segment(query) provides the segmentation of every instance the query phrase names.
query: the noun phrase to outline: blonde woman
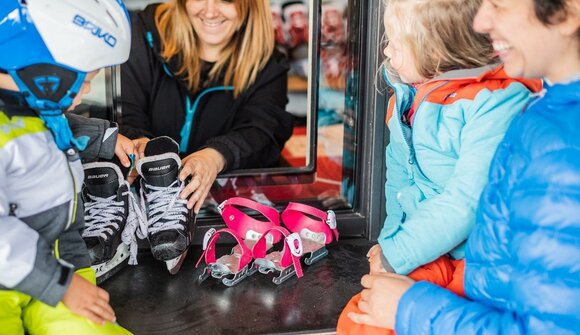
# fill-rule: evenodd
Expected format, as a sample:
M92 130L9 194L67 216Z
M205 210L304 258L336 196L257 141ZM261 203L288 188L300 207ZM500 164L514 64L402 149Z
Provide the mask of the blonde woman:
M181 181L192 177L181 193L182 198L189 198L187 205L197 213L218 173L227 169L273 166L279 161L281 151L292 130L292 117L285 110L287 99L287 65L283 57L274 51L274 34L268 0L171 0L166 3L151 5L133 17L133 43L129 61L122 66L122 132L136 140L142 157L145 145L152 138L165 135L179 143L182 165L179 177Z

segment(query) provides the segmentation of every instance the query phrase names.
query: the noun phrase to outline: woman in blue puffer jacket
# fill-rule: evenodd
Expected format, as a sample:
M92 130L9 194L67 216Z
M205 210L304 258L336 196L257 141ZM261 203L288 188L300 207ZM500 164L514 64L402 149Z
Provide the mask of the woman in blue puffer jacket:
M355 322L394 328L398 335L413 334L580 334L580 135L580 0L484 0L475 21L477 31L490 34L496 51L504 63L506 72L515 77L546 77L547 85L542 97L530 104L525 112L515 118L498 149L492 162L488 184L481 195L476 224L467 243L464 284L468 300L427 282L415 283L406 277L393 274L369 275L363 277L362 314L349 315Z

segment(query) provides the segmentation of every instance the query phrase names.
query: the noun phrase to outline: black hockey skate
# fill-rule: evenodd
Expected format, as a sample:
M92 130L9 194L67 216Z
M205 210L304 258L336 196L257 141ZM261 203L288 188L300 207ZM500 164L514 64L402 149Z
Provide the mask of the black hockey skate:
M97 162L84 165L85 177L83 191L85 223L86 227L82 235L89 251L92 267L96 271L97 284L101 283L116 273L127 264L129 256L128 246L122 240L122 234L131 211L129 186L125 181L120 169L116 164L108 162Z
M195 225L195 213L186 207L187 201L179 197L184 185L178 178L181 161L178 155L178 144L169 137L159 137L148 142L145 149L145 157L140 159L136 167L141 177L141 193L142 207L147 209L147 223L148 237L153 255L156 259L165 261L170 274L176 274L179 270L192 241Z

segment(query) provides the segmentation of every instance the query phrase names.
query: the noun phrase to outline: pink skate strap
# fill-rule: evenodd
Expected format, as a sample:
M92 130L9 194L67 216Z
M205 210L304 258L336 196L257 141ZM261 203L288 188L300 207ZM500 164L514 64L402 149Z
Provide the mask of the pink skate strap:
M273 227L280 225L279 218L279 214L277 210L273 208L245 198L239 197L233 197L221 203L218 208L227 226L234 231L245 240L247 231L251 230L261 234L269 230ZM267 218L267 222L255 219L233 206L239 206L248 208L257 211ZM278 242L282 237L279 232L275 231L272 234L274 243Z
M236 232L228 228L223 228L217 231L213 228L207 231L204 237L204 241L203 248L204 251L197 263L196 269L204 258L207 265L212 264L216 262L215 245L221 233L226 233L234 237L237 243L241 249L241 255L237 271L239 272L242 269L252 260L252 252L245 244L242 240L236 233Z
M317 233L325 233L325 244L330 244L333 240L333 235L338 242L339 234L337 228L335 213L331 210L325 212L314 207L298 203L290 202L282 214L282 220L285 226L289 228L290 231L299 233L305 228ZM312 217L318 218L314 220Z
M302 244L300 236L296 233L291 233L286 229L280 226L275 226L270 229L280 232L285 238L283 249L281 254L281 258L279 263L282 268L285 268L293 264L298 278L303 277L303 272L301 266L300 259L302 255ZM264 233L254 246L252 252L255 259L263 258L267 255L266 235L268 234Z

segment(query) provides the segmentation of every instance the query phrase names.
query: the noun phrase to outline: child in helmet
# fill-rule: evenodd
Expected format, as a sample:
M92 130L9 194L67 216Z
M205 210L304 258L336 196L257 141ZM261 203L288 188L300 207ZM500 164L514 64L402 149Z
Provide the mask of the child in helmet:
M79 195L84 176L81 160L110 159L115 153L124 165L129 165L128 155L133 153L132 141L117 134L117 127L105 120L90 119L63 113L79 104L81 96L90 90L90 81L100 68L121 63L128 58L130 46L130 29L126 9L119 0L84 1L64 0L5 0L0 3L0 330L10 334L124 334L128 332L116 324L108 293L94 285L95 277L81 233L84 228L82 202Z

